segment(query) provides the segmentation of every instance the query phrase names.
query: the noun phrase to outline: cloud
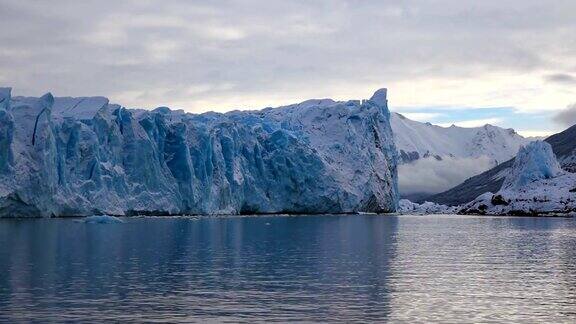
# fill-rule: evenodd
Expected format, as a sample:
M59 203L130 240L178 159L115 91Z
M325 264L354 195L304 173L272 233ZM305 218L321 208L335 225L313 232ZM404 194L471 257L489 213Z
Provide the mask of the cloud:
M569 105L566 109L562 110L556 114L553 118L554 122L555 122L560 125L567 128L572 126L576 124L576 102L575 104Z
M4 82L13 87L16 94L39 95L49 90L58 95L105 95L116 101L133 98L121 103L127 106L142 105L151 108L161 105L178 105L190 111L225 110L251 105L255 108L304 100L312 97L341 99L366 98L376 89L385 86L389 88L391 106L513 106L522 110L555 109L573 101L575 93L558 82L549 82L541 75L552 75L557 71L572 71L576 42L566 41L574 38L576 1L559 1L551 5L540 0L478 1L472 11L469 4L459 0L406 2L398 0L312 0L308 1L242 0L205 1L165 0L116 0L112 2L59 0L45 1L2 0L0 4L0 69ZM188 87L199 84L210 84L210 90L189 95ZM145 96L116 96L127 93L145 93Z
M438 193L449 189L461 183L468 178L481 173L489 169L492 165L488 157L474 158L454 158L446 157L439 161L433 158L421 159L408 164L399 165L399 188L401 195L420 194L424 193L429 194Z
M499 118L488 118L484 119L469 120L463 121L458 121L450 123L442 123L438 125L444 127L449 127L453 125L460 127L470 128L475 127L480 127L488 124L493 125L497 125L501 123L503 119Z
M551 74L546 76L546 80L551 82L563 84L572 85L576 84L576 77L569 74L559 73L555 74Z

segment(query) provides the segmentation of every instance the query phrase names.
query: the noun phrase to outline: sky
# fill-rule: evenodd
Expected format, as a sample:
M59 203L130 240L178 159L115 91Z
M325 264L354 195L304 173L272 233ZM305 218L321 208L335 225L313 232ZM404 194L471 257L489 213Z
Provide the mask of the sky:
M0 0L0 86L11 86L15 95L37 96L49 91L58 96L84 96L101 95L127 107L151 108L167 106L193 112L252 109L289 104L312 98L332 98L338 100L368 98L379 88L388 87L390 109L415 119L444 125L477 126L485 123L514 128L522 134L542 136L559 131L576 122L576 0L511 0L489 1L443 0L400 1L368 0L225 0L221 1L135 0L96 1L88 0Z

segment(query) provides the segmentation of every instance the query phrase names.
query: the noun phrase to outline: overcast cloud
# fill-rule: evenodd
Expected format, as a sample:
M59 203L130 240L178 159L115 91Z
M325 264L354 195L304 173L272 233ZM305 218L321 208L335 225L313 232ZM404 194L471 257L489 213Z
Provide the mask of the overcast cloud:
M192 111L219 110L285 104L313 97L331 97L337 99L368 97L377 87L389 87L392 107L417 106L509 106L522 111L558 110L576 99L572 78L576 73L576 18L576 0L541 1L531 0L467 1L296 0L287 1L253 0L206 1L146 0L84 1L68 0L36 1L0 0L0 84L14 87L14 94L37 95L50 90L57 95L104 95L128 107L167 105Z
M401 195L426 194L435 194L449 189L461 183L471 176L482 173L492 167L489 158L485 157L477 158L454 158L446 157L441 161L431 158L421 159L411 163L400 165L398 169L399 175L399 190Z
M553 74L546 77L550 81L559 83L563 83L572 85L576 85L576 76L571 75L569 74L560 73L556 74Z
M558 112L554 117L554 121L559 124L565 128L572 127L570 126L576 125L576 103L571 105L570 105L565 109Z

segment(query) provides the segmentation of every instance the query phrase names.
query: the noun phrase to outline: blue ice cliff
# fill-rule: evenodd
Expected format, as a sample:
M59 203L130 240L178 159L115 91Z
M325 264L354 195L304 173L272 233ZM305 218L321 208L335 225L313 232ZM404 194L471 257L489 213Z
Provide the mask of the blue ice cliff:
M542 141L535 141L522 148L516 157L511 168L505 171L505 179L501 189L494 194L490 192L484 193L471 202L462 206L459 212L467 214L512 215L523 215L540 216L553 215L572 216L576 215L576 174L562 170L549 143Z
M359 212L391 212L396 210L398 201L396 159L385 89L377 91L370 100L338 102L327 99L306 101L299 104L256 111L236 111L223 114L217 113L192 114L160 107L152 111L127 109L111 103L104 97L56 98L49 93L39 98L11 97L11 88L0 88L0 217L60 216L158 214L336 213Z
M548 179L556 177L563 173L562 169L555 156L551 145L543 141L535 141L520 149L515 160L512 168L506 177L501 189L516 189L521 188L530 183L543 179Z

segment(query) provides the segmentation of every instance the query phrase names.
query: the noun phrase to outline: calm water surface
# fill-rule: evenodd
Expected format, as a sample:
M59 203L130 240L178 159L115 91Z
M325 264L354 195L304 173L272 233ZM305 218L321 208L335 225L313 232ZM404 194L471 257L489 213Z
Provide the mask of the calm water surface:
M246 217L189 219L183 218L131 218L124 224L86 224L64 219L32 220L0 220L0 322L122 321L195 322L317 321L368 322L372 321L437 322L561 322L576 323L576 219L459 217L455 216L367 216Z

